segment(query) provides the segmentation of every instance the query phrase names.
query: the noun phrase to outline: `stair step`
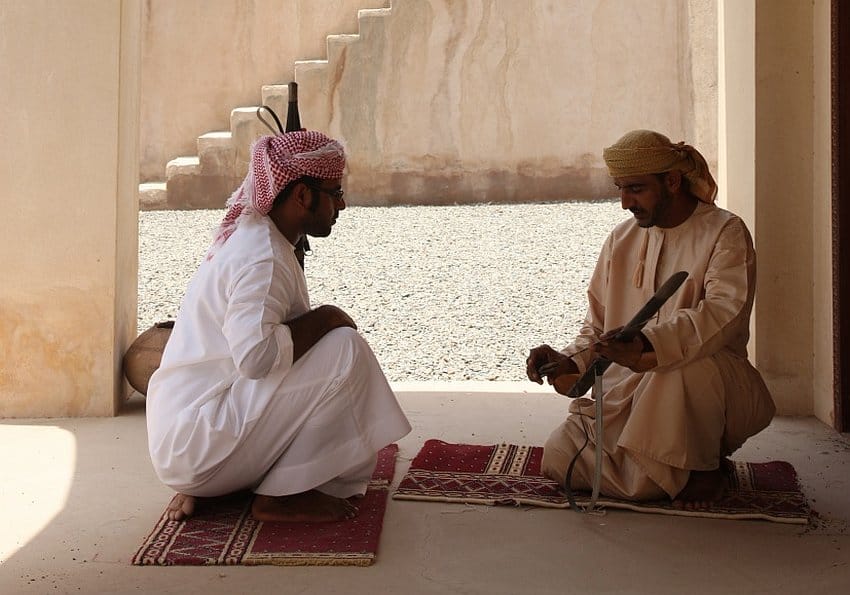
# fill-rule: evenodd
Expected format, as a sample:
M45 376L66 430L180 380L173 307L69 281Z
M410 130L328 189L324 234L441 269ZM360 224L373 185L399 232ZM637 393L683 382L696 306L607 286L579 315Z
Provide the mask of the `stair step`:
M348 46L359 41L361 38L359 34L342 34L338 35L328 35L326 39L327 51L327 59L329 63L335 63L339 60L341 56L346 50Z
M200 136L197 140L198 155L201 173L215 175L229 175L234 168L235 152L232 141L232 135L230 131L213 131Z
M198 137L197 144L199 153L205 150L231 146L232 135L230 131L213 131L204 134Z
M261 90L262 104L271 108L281 120L281 123L284 127L288 108L289 93L287 84L277 84L275 85L264 85ZM266 114L269 120L273 119Z
M365 39L369 39L383 34L383 29L385 25L384 19L391 14L392 8L379 8L377 9L362 9L358 11L359 31L361 37Z
M345 44L359 41L361 35L357 34L331 34L326 37L327 44Z
M175 175L182 174L193 174L199 169L200 163L198 156L182 156L169 161L166 166L166 179L168 179Z
M388 16L392 13L392 8L374 8L358 9L358 19L371 18L382 18Z
M244 178L250 161L250 147L258 137L273 133L257 118L257 106L247 106L233 109L230 115L230 131L212 131L197 137L197 156L183 156L170 160L166 166L166 181L139 185L140 210L204 208L221 208L228 197ZM302 121L307 128L333 134L331 118L336 111L333 104L340 99L334 96L336 81L329 73L329 67L340 68L346 63L346 53L350 46L370 36L379 39L384 36L385 18L392 13L391 7L358 10L359 34L335 34L326 36L327 60L299 60L294 63L295 80L300 84L299 108ZM289 96L287 84L270 84L261 87L262 104L270 107L285 125Z
M139 211L145 211L164 210L168 209L167 196L167 186L165 182L155 182L151 183L145 183L139 184L138 192L139 198Z
M244 176L240 177L225 173L206 173L202 171L199 157L179 157L170 161L166 167L166 175L167 209L216 209L223 208L228 198L241 182Z
M244 177L250 161L250 149L253 142L261 136L272 133L256 116L257 106L242 107L232 110L230 120L231 125L232 143L234 150L234 170L235 174Z
M302 124L309 129L330 133L329 127L332 110L330 106L331 99L330 95L328 71L328 60L305 60L295 62L295 74L299 87L299 110Z
M296 73L296 80L298 80L297 74L300 72L310 72L314 70L321 70L327 67L328 63L328 60L299 60L294 62ZM301 82L302 81L298 81L300 86ZM301 99L299 93L299 100Z

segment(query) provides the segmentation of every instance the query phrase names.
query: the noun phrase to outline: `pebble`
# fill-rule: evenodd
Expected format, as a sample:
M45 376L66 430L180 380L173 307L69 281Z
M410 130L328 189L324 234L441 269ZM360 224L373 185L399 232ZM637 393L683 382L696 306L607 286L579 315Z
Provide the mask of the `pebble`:
M342 212L329 238L311 238L312 253L307 256L305 269L312 305L335 304L350 314L373 349L389 381L525 380L525 359L529 349L544 342L561 349L577 332L586 312L586 289L600 249L611 228L628 217L616 200L503 205L492 204L441 206L349 207ZM197 210L193 211L144 211L139 214L139 245L138 329L142 332L154 323L175 318L186 286L204 256L224 210Z

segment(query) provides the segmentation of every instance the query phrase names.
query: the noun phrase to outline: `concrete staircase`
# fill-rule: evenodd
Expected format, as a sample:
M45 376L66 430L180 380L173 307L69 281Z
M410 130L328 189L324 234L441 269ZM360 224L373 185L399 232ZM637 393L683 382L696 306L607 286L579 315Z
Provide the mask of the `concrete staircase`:
M256 116L258 105L233 108L230 118L230 130L209 132L197 138L197 155L178 157L167 163L164 182L140 184L139 189L139 210L195 209L223 209L228 198L244 179L250 158L250 146L257 137L271 133ZM301 120L308 128L333 133L330 128L333 111L333 81L339 80L339 73L345 64L345 54L352 44L368 43L371 37L382 33L386 17L391 14L392 8L358 10L359 33L327 36L327 59L295 61L295 79L299 86L299 105ZM261 104L271 107L283 121L286 117L288 98L287 84L269 84L261 88Z

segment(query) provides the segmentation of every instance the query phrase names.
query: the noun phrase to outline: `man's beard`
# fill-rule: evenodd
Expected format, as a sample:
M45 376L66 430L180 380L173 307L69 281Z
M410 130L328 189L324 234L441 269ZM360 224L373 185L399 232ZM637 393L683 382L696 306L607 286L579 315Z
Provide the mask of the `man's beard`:
M639 223L639 227L651 227L657 225L658 221L665 215L673 201L673 195L666 186L662 186L660 190L661 197L649 215L648 219L643 223Z

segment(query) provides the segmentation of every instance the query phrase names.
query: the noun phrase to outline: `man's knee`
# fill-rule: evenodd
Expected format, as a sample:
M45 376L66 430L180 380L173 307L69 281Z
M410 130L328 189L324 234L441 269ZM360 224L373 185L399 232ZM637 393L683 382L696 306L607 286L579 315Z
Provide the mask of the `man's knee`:
M336 345L337 349L344 349L349 348L355 351L368 350L371 354L371 349L366 341L359 332L359 331L350 327L338 327L327 333L324 338Z
M347 326L334 328L324 336L335 341L352 342L362 338L357 330Z
M324 335L317 344L318 350L326 353L324 354L333 353L339 355L357 352L367 345L358 332L358 331L350 327L338 327L333 329Z
M365 339L361 336L357 330L349 327L339 327L326 334L322 339L321 357L328 362L336 362L335 367L336 373L344 378L356 370L365 370L379 365L375 356Z

